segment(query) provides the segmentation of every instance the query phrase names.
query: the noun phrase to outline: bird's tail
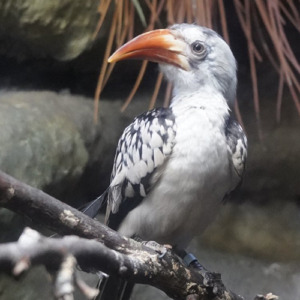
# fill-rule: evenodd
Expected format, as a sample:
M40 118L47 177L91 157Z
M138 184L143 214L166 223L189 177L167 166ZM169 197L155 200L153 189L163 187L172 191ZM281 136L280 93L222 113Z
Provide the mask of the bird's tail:
M108 188L102 195L91 201L81 206L82 207L77 208L78 210L92 218L95 218L98 213L105 203L107 198L108 192ZM51 238L56 238L60 236L58 233L56 233L49 236Z
M107 277L102 275L97 286L99 290L99 295L94 300L129 300L131 295L134 284L123 279L115 275L111 275ZM81 207L80 211L92 218L96 217L96 216L105 203L107 199L108 193L108 188L102 195Z
M84 205L84 206L80 208L80 211L92 218L95 218L98 213L105 203L107 199L108 192L108 188L102 195Z
M134 284L123 279L115 275L110 275L110 276L102 279L98 284L97 288L99 288L99 293L95 300L129 300L131 295Z

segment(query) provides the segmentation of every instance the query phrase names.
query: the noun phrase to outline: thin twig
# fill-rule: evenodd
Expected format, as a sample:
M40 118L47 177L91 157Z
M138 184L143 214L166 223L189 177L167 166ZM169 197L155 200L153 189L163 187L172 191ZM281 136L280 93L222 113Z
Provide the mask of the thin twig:
M152 96L151 101L150 99L149 109L153 109L156 102L159 90L160 89L163 78L163 75L160 71L159 74L158 74L154 90Z
M117 9L114 13L113 19L110 30L109 37L105 51L104 57L102 63L102 65L98 81L94 99L94 122L97 123L98 121L99 101L101 91L103 87L103 83L105 74L107 67L108 62L107 61L108 57L111 52L113 41L115 34L117 23L118 12Z

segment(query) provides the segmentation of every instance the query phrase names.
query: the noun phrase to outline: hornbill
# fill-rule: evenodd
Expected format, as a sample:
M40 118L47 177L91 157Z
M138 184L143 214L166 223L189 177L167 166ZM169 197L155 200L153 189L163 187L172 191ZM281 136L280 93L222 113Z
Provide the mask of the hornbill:
M126 59L144 59L159 63L160 70L173 85L172 99L169 108L157 108L139 115L124 131L118 143L112 170L110 185L104 193L87 207L86 213L94 217L103 203L107 202L106 223L121 234L130 237L136 236L146 241L155 241L161 244L168 244L181 249L185 248L194 236L200 234L214 219L224 199L240 184L244 173L247 153L247 140L242 128L231 114L236 95L237 78L236 73L236 61L227 43L213 30L193 24L176 24L166 29L155 30L141 34L118 49L107 61L114 62ZM118 296L125 291L116 291L116 285L112 284L111 288ZM110 295L100 299L115 299Z

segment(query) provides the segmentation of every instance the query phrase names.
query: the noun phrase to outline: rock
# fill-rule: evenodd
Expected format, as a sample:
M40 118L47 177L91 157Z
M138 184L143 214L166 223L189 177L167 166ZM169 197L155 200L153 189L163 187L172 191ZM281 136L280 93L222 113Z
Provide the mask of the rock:
M272 201L282 201L286 202L290 201L295 202L300 196L300 144L300 121L299 116L293 119L291 113L289 123L283 122L279 125L270 128L266 128L264 132L265 135L262 141L256 140L253 135L249 133L249 156L243 188L243 198L251 198L251 201L258 203L264 203Z
M289 202L285 203L276 201L277 202L271 202L265 205L255 205L252 203L245 203L242 205L225 205L222 209L216 221L206 231L199 241L200 247L204 244L216 249L220 249L225 252L231 253L242 254L265 260L280 262L300 262L300 230L299 207L294 203Z
M76 116L69 114L70 106L77 106L77 111L80 116L83 123L92 113L92 108L83 110L83 104L75 100L71 103L71 100L63 96L58 96L54 93L22 92L9 92L0 94L0 144L1 146L0 157L1 170L28 184L38 188L44 188L48 185L52 185L63 180L67 177L69 181L74 181L80 177L88 161L89 155L85 143L89 141L92 131L88 131L85 136L85 142L79 130L79 124L75 125Z
M8 0L0 2L0 53L10 56L14 56L20 59L27 57L32 57L37 58L49 56L59 60L70 60L76 57L91 46L93 42L93 36L99 17L97 9L100 0L88 0L76 1L68 0L48 2L27 0L21 1Z
M43 299L53 299L51 280L50 276L46 271L44 267L35 267L20 278L16 279L6 274L1 274L0 287L0 295L1 299L21 299L26 300L41 299L41 294ZM34 288L31 287L34 286Z
M46 91L33 92L19 91L8 91L0 93L0 162L1 170L32 186L43 190L48 193L77 207L84 202L92 199L100 194L108 186L116 145L119 137L125 126L129 121L130 112L120 114L121 101L101 101L99 121L96 125L93 119L94 107L92 99L71 95L67 93L58 93ZM15 240L24 225L24 220L7 211L1 209L0 230L1 241Z
M52 300L54 299L52 285L53 283L49 274L43 266L38 266L31 269L17 279L10 276L2 273L0 276L0 299L10 300L8 299L17 300L15 299L30 300L41 299L41 294L43 299ZM77 270L77 276L84 277L84 281L90 286L92 287L96 286L98 280L96 274L88 274ZM74 299L79 300L86 300L87 298L80 292L78 288L75 288Z
M74 190L79 180L87 181L96 179L99 183L89 184L90 193L98 193L108 184L116 145L121 132L129 121L131 113L127 111L124 115L120 113L121 101L114 101L110 102L103 100L100 104L99 121L96 125L93 119L94 107L92 99L68 94L45 91L37 92L15 91L0 92L0 164L3 171L32 186L49 191L53 194L60 197L68 190L75 194ZM104 184L100 185L103 179ZM83 176L88 177L84 180Z

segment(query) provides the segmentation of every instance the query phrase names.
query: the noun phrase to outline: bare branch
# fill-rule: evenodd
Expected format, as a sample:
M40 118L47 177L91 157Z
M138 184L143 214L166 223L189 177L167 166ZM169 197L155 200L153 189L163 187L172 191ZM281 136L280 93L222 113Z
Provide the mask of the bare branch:
M95 288L92 288L85 283L79 276L78 274L75 274L75 281L76 285L83 294L89 299L93 299L99 294L99 290Z
M61 299L70 299L74 285L79 286L81 290L86 290L86 295L96 293L91 288L87 287L76 277L74 267L76 260L81 269L89 271L94 270L100 270L106 273L118 276L132 282L152 285L160 289L174 299L189 299L239 300L243 298L227 290L220 279L220 275L208 272L204 275L197 269L191 267L187 268L179 257L173 253L169 248L162 258L160 252L143 244L122 236L98 222L88 217L77 210L42 192L19 181L0 171L0 205L29 217L35 222L46 226L61 234L74 234L78 236L67 236L60 239L47 238L30 229L25 230L18 242L0 245L0 270L17 275L25 271L32 265L44 265L49 269L62 270L58 274L56 294Z
M61 263L59 271L57 273L55 282L54 287L54 294L57 299L62 299L66 300L69 299L73 299L74 285L75 274L76 268L76 260L74 256L69 254L67 254L63 259Z
M107 273L117 275L124 279L133 281L139 283L148 283L161 289L173 298L180 299L184 299L190 295L199 295L199 299L243 299L225 290L225 287L219 283L213 287L216 293L212 293L212 287L204 286L202 276L195 270L186 268L181 262L180 259L169 251L161 258L159 254L154 251L138 250L140 251L128 249L128 255L117 252L94 240L89 240L73 236L66 236L62 238L53 239L44 237L32 229L26 228L17 243L4 244L0 246L0 270L10 272L26 257L27 261L32 265L44 264L48 269L58 270L55 281L55 295L57 299L67 299L74 292L74 277L76 261L82 269L95 270L101 270ZM214 298L210 297L214 294Z
M0 171L0 206L7 208L15 212L28 217L35 223L43 225L62 235L72 234L91 239L97 239L101 241L107 246L113 249L117 248L118 251L122 251L127 246L140 248L140 244L121 236L113 230L94 220L72 207L39 190L19 181L16 179Z

